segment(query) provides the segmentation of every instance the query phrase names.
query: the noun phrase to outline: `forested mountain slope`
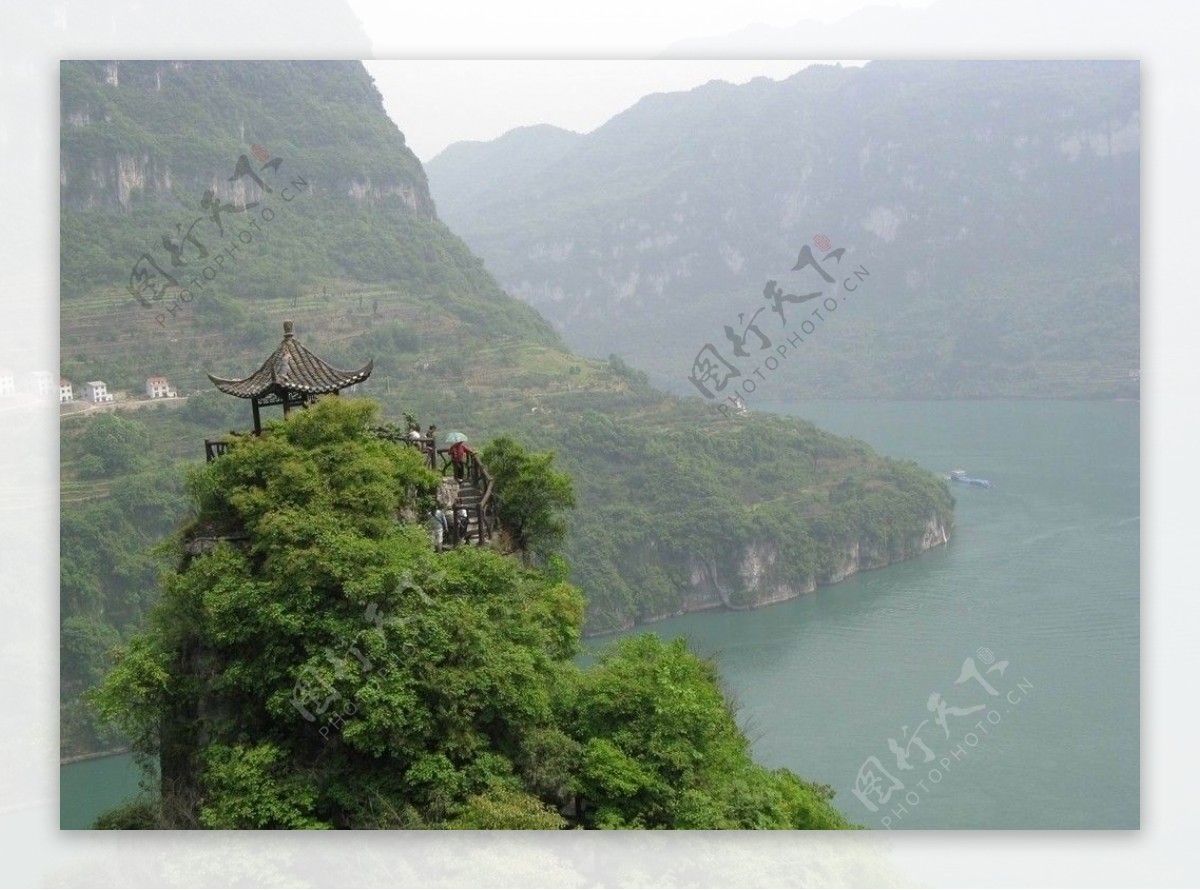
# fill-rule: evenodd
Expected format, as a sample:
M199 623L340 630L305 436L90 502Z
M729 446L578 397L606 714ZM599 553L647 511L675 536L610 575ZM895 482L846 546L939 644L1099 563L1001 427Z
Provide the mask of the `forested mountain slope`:
M1135 62L870 62L864 68L814 65L779 83L762 77L740 87L717 81L687 92L650 95L587 135L566 134L551 127L522 128L490 142L452 145L426 166L440 215L484 260L503 286L551 320L572 348L586 355L620 354L665 387L695 393L687 379L704 344L713 343L739 370L725 326L741 337L750 318L775 342L792 329L774 312L768 282L797 297L824 286L813 268L794 271L801 249L826 243L847 250L842 265L864 265L874 277L870 294L805 345L803 358L773 378L769 398L1137 397L1139 356L1140 70ZM830 281L845 272L833 261Z

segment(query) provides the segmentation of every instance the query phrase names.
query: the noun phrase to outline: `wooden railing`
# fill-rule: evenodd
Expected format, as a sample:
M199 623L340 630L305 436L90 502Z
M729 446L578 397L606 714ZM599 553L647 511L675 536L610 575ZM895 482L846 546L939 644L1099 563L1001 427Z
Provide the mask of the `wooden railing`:
M499 528L499 521L495 507L493 479L476 453L471 452L466 455L462 482L471 486L480 492L480 499L472 508L476 522L475 536L478 543L482 545ZM441 470L444 476L451 468L453 461L445 453L448 449L442 449L444 455ZM451 523L450 540L452 545L459 543L457 521Z
M231 443L228 439L219 439L215 440L205 439L205 446L206 462L211 462L229 451Z
M423 436L415 438L386 427L376 427L371 431L377 436L399 444L414 448L423 453L427 467L436 470L436 457L437 451L435 438Z
M476 506L477 516L477 527L479 543L483 545L485 527L489 538L495 532L499 524L493 500L494 484L491 476L482 462L475 453L468 455L468 472L473 471L476 486L480 488L482 494L479 502Z

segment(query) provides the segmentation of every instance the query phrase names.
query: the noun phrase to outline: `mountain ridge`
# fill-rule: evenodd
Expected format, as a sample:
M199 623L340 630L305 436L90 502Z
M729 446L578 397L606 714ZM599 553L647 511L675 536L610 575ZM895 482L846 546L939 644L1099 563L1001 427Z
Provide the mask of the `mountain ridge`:
M811 345L803 374L779 383L779 398L852 397L1137 397L1140 113L1136 62L873 62L861 68L813 65L782 81L762 79L740 86L714 82L686 92L648 96L574 143L569 151L513 183L508 193L482 182L481 170L507 163L505 142L475 152L475 165L435 159L427 168L443 216L486 261L506 289L546 315L574 349L590 355L621 354L672 391L687 392L688 368L705 341L721 345L721 326L762 304L765 281L786 284L796 253L816 235L825 235L886 271L886 299L860 312L831 339Z

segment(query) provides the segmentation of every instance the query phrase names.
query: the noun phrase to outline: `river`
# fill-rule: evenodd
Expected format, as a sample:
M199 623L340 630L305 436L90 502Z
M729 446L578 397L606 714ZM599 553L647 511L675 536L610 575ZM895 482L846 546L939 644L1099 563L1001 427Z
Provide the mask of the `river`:
M141 772L130 754L118 754L64 765L60 769L60 829L88 829L100 813L138 794Z
M763 408L800 415L833 432L862 439L889 456L909 459L939 474L958 468L993 482L991 490L955 485L956 527L951 543L910 561L859 576L788 602L754 612L698 612L648 627L667 638L686 636L698 653L715 657L760 761L833 785L839 810L871 828L1138 828L1139 820L1139 404L1134 402L990 401L777 403ZM908 770L899 769L888 739L907 752ZM928 703L935 693L945 707L943 728ZM875 792L855 782L865 764L864 779L879 779ZM957 683L969 657L977 674ZM874 811L853 793L858 786Z
M645 628L667 637L686 636L699 653L715 657L760 761L834 786L837 806L853 820L870 828L1136 828L1139 824L1139 404L1130 402L994 401L884 402L780 403L762 408L804 416L830 431L860 438L884 453L944 474L957 467L994 482L988 491L955 484L956 526L951 543L908 562L864 574L789 602L750 612L712 611L668 620ZM63 822L87 823L100 810L137 791L127 757L63 767ZM908 769L901 769L888 739L905 755Z

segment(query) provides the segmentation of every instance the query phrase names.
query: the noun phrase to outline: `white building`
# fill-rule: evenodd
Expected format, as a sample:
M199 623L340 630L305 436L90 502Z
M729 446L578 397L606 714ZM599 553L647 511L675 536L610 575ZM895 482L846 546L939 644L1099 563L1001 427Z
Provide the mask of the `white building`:
M73 389L70 381L61 377L59 387L59 394L60 404L74 401Z
M152 399L163 398L177 398L177 392L169 386L167 379L163 376L157 375L146 379L146 395Z
M84 396L85 400L97 404L109 402L113 402L113 396L107 392L107 388L105 382L101 381L90 381L85 383L85 389Z
M15 375L10 371L0 369L0 396L13 395L16 391Z
M49 398L53 393L53 381L51 373L47 371L35 371L30 373L29 380L29 390L31 394L40 399Z

